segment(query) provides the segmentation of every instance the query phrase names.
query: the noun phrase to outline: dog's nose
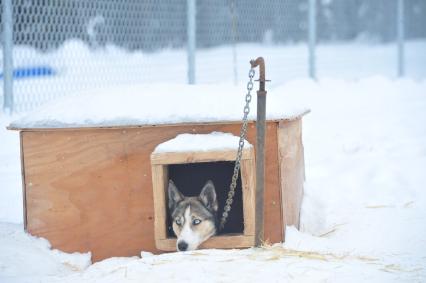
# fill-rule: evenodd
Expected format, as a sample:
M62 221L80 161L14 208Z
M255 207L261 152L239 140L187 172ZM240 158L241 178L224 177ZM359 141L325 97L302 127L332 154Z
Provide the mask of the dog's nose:
M186 251L188 247L188 245L185 241L182 241L178 242L178 250L181 251Z

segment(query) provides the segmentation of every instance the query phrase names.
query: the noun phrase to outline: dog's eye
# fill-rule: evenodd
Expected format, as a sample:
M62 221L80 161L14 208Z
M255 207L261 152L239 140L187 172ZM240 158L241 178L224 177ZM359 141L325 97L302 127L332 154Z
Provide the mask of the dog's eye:
M175 222L179 227L181 224L182 224L180 219L176 219Z
M201 223L201 220L199 219L194 219L192 223L194 224L192 225L197 225Z

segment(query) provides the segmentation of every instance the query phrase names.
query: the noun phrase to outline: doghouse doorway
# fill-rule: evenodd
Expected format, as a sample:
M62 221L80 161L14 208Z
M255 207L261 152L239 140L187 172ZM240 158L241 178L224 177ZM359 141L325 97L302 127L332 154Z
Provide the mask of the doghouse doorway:
M226 200L234 168L235 162L229 161L219 161L215 162L190 163L184 164L172 164L168 165L168 171L169 179L173 180L179 190L186 196L198 196L206 181L211 180L214 184L219 205L218 214L218 220L221 217ZM241 178L241 173L238 178L231 210L224 229L218 234L243 234L244 230L244 221ZM175 237L171 225L170 213L167 213L167 217L168 237Z
M176 240L171 229L167 201L168 201L167 190L169 179L173 180L180 191L186 196L195 196L199 194L206 181L210 179L214 182L219 202L219 212L218 217L220 218L227 195L233 171L236 154L236 149L230 150L195 151L173 152L152 152L151 157L152 175L153 181L155 242L158 249L165 251L176 251ZM249 247L254 245L255 177L254 149L251 145L243 149L240 171L240 176L237 182L236 192L229 217L229 223L225 223L225 231L209 239L200 246L206 248L232 248Z

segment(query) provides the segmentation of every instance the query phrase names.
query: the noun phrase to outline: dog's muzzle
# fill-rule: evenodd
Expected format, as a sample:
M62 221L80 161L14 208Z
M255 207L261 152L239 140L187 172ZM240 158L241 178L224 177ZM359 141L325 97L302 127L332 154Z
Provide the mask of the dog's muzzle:
M179 241L177 245L178 250L181 251L186 251L188 247L188 244L184 241Z

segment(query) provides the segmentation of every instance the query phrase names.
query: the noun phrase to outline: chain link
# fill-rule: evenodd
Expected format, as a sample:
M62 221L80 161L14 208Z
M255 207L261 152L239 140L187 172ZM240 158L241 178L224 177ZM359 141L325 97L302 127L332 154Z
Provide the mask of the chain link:
M233 202L233 198L235 194L235 190L240 169L241 163L242 153L246 136L248 122L247 118L250 111L250 103L252 99L251 91L253 90L253 80L255 73L255 69L251 68L248 75L249 77L249 81L247 84L247 93L245 99L246 103L243 110L244 115L242 119L242 127L241 127L239 143L236 159L234 167L233 174L227 199L225 204L224 209L220 222L219 229L222 230L227 220Z

